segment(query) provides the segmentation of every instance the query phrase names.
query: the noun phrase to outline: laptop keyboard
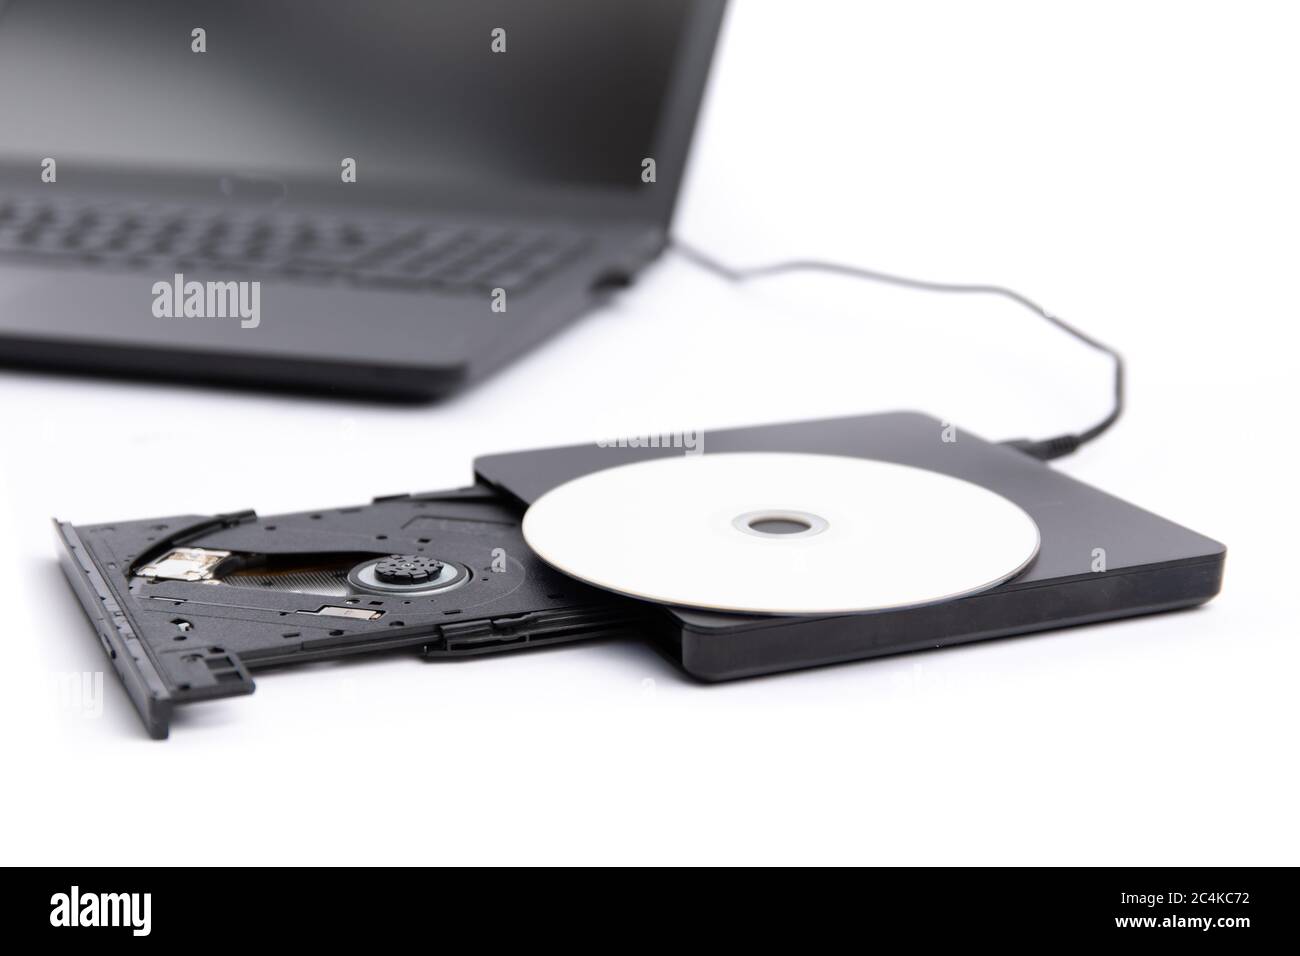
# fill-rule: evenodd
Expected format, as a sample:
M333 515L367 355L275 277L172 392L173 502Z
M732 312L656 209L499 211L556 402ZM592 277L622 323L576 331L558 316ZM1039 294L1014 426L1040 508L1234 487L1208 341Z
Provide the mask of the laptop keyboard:
M484 292L498 287L517 292L542 280L583 251L589 241L581 234L436 222L413 224L320 217L236 214L157 205L71 205L0 198L0 262L68 264L150 270L159 274L188 269L237 275L250 273L313 282L346 282L361 286L448 292Z

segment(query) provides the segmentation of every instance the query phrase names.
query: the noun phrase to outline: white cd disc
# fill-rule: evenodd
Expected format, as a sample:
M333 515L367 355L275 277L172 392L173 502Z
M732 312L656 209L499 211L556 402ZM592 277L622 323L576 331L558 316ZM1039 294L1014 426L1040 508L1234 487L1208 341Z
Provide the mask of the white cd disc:
M1032 518L1008 499L970 482L922 469L853 457L786 453L730 453L661 458L593 472L550 490L527 509L521 529L528 544L546 563L578 579L621 594L668 604L748 613L815 614L873 611L934 603L987 589L1019 573L1036 555L1040 536Z

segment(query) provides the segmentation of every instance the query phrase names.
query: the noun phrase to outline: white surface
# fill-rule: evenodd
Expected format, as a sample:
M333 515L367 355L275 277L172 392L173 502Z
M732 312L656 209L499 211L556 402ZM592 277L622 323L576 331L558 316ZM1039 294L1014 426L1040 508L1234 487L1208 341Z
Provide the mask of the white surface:
M832 455L761 453L680 456L610 468L572 480L542 495L526 512L522 529L529 546L551 565L579 579L622 594L683 606L774 614L814 614L910 607L982 591L1018 573L1038 553L1039 529L1029 515L1007 499L972 483L918 468ZM816 516L800 534L761 534L737 528L738 518L792 513Z
M467 482L473 454L614 436L907 408L926 410L990 438L1042 436L1095 421L1107 406L1107 364L1010 305L928 296L811 276L730 289L670 256L624 296L472 393L438 408L408 409L0 372L0 578L6 583L0 855L6 862L117 863L617 861L1185 864L1298 863L1295 560L1300 128L1294 123L1300 12L1292 3L775 2L742 1L733 10L678 224L683 235L739 264L800 253L937 277L1010 282L1124 351L1132 364L1130 411L1112 434L1057 467L1230 545L1224 593L1202 610L716 686L690 682L645 645L599 644L462 664L424 665L403 657L265 673L251 697L185 708L168 743L150 741L111 675L99 719L59 705L57 675L104 669L102 653L55 565L49 516L83 522L252 507L267 515Z

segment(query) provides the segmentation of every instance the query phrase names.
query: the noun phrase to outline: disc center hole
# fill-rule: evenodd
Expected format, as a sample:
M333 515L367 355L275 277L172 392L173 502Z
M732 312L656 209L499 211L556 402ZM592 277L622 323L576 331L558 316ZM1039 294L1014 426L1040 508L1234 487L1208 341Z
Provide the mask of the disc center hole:
M776 535L795 534L811 530L811 524L799 518L775 517L761 517L750 520L747 524L750 530L763 534Z
M765 537L811 536L827 529L827 522L819 516L801 511L780 511L774 510L750 512L737 516L732 522L734 527L749 534Z

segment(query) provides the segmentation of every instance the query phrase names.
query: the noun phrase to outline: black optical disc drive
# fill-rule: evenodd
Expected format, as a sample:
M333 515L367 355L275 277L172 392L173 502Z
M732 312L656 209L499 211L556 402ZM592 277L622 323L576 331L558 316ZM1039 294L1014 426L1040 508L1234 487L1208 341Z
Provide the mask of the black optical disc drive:
M897 610L818 616L753 615L650 604L653 631L667 653L691 675L715 681L1015 635L1195 606L1210 600L1220 589L1226 550L1222 544L1076 480L1007 445L992 443L919 412L899 412L706 432L690 443L694 454L768 451L854 456L924 468L984 486L1020 506L1038 525L1042 544L1032 563L1014 578L987 591L931 605ZM633 439L479 457L474 464L478 479L526 507L552 488L591 472L646 459L685 454L683 443L668 436L640 436Z

